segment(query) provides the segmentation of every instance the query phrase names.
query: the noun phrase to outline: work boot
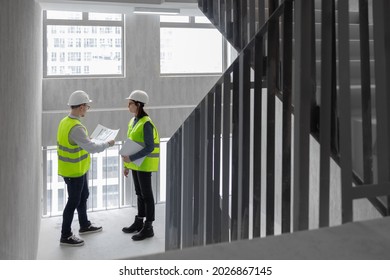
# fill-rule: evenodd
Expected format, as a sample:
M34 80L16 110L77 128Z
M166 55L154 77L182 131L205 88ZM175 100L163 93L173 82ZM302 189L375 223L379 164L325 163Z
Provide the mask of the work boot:
M145 223L141 231L137 234L133 236L132 237L133 240L136 241L144 240L145 238L149 238L154 236L153 225L152 227L152 222L145 222Z
M142 230L144 224L143 221L143 217L141 217L135 216L135 220L134 220L133 224L128 227L121 228L124 233L131 233L138 232Z

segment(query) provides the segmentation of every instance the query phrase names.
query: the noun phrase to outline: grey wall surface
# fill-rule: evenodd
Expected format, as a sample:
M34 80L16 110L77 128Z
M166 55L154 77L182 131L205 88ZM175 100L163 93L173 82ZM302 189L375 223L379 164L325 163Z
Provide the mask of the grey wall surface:
M42 118L43 124L43 146L56 145L56 134L58 123L68 113L67 100L72 91L79 89L85 90L94 101L89 112L83 121L91 133L98 123L113 128L121 128L117 140L125 140L128 122L131 116L127 109L127 102L126 98L132 90L137 89L145 90L149 94L150 102L145 109L158 128L161 137L170 137L216 82L220 76L196 76L166 77L160 76L160 30L159 15L137 15L130 13L125 18L126 41L125 54L126 63L125 68L126 76L122 78L55 79L49 78L43 80L43 114ZM192 56L196 54L188 53Z
M1 0L0 17L0 94L1 98L0 109L1 126L0 151L2 161L0 168L0 259L36 259L40 221L40 193L42 181L41 122L42 99L41 92L42 65L41 60L41 11L39 5L30 0Z

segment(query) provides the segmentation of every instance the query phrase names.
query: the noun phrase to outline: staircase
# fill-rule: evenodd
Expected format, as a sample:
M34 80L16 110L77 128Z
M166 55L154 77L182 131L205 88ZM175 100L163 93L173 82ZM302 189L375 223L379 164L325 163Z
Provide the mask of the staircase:
M362 123L362 73L361 68L365 69L366 75L372 77L368 81L370 87L366 88L371 99L366 101L375 104L375 91L374 76L369 73L374 73L373 40L373 30L372 19L368 22L368 5L361 13L366 13L366 20L368 25L367 30L360 31L359 11L349 11L349 34L350 52L351 112L354 130L352 139L356 139L361 138L362 132L361 126L357 125ZM247 30L243 33L245 38L238 39L241 33L234 37L235 28L233 22L229 22L226 11L218 14L230 5L236 5L240 2L238 1L233 4L231 1L216 1L214 5L212 1L199 1L199 6L203 12L239 53L242 50L258 30L262 23L266 21L269 14L268 1L248 1L246 11L240 13L247 15ZM319 109L321 92L321 54L322 0L316 0L314 13L315 47L316 60L315 63L316 83L315 102L312 109L315 113ZM362 147L363 143L359 142L355 143L357 153L354 153L354 157L359 160L353 160L355 172L358 177L363 179L364 175L362 166L363 162ZM361 47L368 48L368 56L363 59L369 60L363 62L362 59ZM315 123L313 124L314 130L318 130L319 122L318 115ZM372 114L373 126L376 122L375 110ZM367 41L363 43L360 39L361 36L367 36ZM337 28L337 9L335 11L335 28ZM259 12L259 5L262 5L263 12ZM338 41L336 37L336 49L338 46ZM374 105L369 109L376 110ZM243 7L235 6L238 10ZM255 62L251 61L252 65ZM367 32L367 34L362 33Z
M387 215L389 211L390 180L389 176L390 160L386 139L390 141L389 119L386 106L390 104L386 94L390 88L387 81L390 77L389 38L389 24L385 11L390 11L390 3L380 0L369 7L367 0L350 1L357 9L352 11L348 1L292 0L281 1L273 0L263 1L199 0L199 7L240 54L237 58L168 143L168 183L171 187L167 193L166 250L175 249L286 233L336 225L359 220L362 213L373 211L364 219ZM313 178L319 182L314 187Z

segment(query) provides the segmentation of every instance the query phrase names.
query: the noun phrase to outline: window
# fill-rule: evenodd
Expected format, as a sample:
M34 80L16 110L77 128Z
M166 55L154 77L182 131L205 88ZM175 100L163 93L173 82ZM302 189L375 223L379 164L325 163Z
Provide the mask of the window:
M77 12L51 11L44 11L44 67L44 77L94 76L123 76L124 62L123 54L124 30L124 16L120 14Z
M223 72L224 41L221 35L205 17L161 16L160 19L160 70L161 74L219 74Z

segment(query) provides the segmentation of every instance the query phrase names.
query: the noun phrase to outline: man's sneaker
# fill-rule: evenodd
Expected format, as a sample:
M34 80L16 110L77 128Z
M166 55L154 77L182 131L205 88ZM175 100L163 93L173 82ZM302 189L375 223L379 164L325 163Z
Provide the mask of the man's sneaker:
M96 227L91 225L88 227L84 228L80 228L79 233L80 235L92 233L98 232L102 231L102 227Z
M83 240L79 238L74 235L70 235L72 236L65 238L61 238L60 241L60 245L69 246L74 246L74 247L78 246L82 246L84 245L84 241Z

